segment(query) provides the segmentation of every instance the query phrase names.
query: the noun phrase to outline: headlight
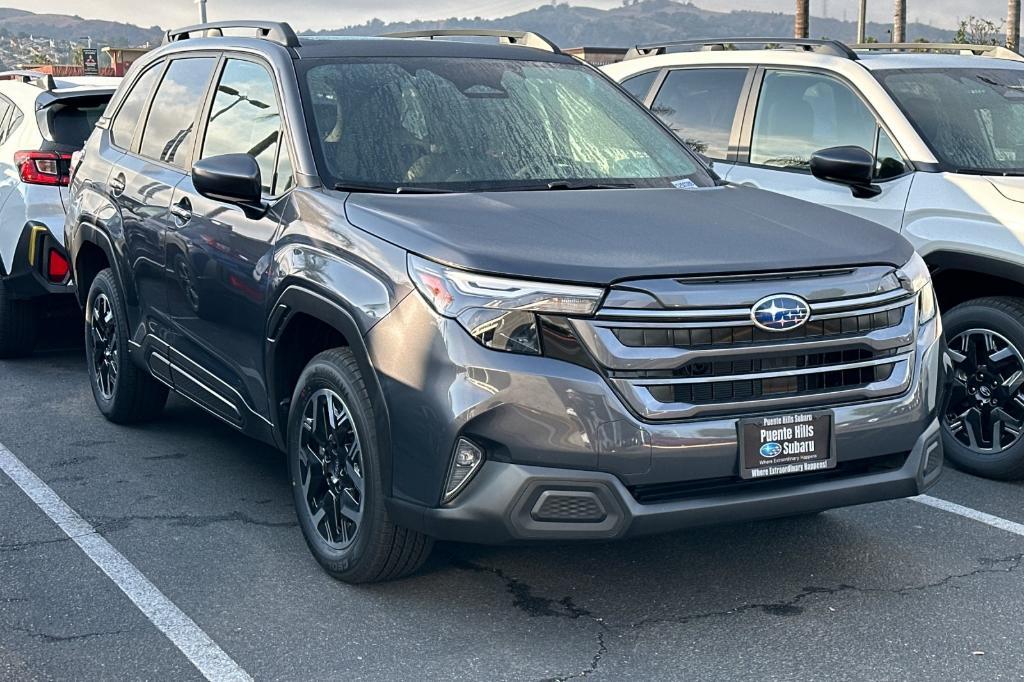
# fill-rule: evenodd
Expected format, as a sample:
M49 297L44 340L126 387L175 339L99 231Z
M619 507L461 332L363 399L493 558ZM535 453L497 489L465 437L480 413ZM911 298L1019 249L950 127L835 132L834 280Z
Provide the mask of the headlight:
M477 341L490 348L504 351L533 354L541 354L540 341L536 312L569 315L589 315L595 312L604 293L600 288L520 280L469 272L442 265L410 254L408 258L409 274L419 292L439 314L457 320Z
M911 259L898 271L898 275L904 287L909 291L919 294L919 323L923 324L934 318L937 311L936 300L929 269L923 259L915 252Z

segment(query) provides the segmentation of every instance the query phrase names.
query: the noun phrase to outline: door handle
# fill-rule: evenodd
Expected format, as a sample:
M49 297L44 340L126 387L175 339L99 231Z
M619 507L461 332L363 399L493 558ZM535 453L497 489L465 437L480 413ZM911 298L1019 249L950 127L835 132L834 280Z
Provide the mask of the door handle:
M192 208L191 203L187 198L183 198L178 202L170 207L170 211L178 226L183 226L191 220L192 216Z
M123 173L120 173L109 181L109 186L110 192L114 197L118 197L122 195L126 188L126 180Z

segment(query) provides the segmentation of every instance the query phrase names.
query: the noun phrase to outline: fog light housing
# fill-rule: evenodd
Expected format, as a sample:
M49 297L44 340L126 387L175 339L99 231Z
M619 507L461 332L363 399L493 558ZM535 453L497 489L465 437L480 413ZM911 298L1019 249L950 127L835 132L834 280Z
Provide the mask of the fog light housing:
M442 503L447 503L454 499L465 487L479 469L484 460L484 453L482 449L470 441L461 437L457 442L446 482L445 489L442 499Z

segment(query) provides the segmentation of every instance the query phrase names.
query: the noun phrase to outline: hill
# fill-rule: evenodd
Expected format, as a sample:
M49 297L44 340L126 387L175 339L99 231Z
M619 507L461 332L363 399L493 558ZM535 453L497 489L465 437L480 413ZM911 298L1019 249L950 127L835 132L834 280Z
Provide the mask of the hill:
M771 37L792 36L793 14L747 11L716 11L701 8L689 2L684 3L671 0L644 0L607 10L565 4L547 5L499 19L453 18L442 20L387 23L376 19L361 25L321 31L323 35L375 35L387 32L438 28L481 27L493 28L498 27L537 31L563 46L584 45L619 46L647 42L693 38L758 36ZM855 22L813 17L811 21L811 37L827 37L852 42L857 34ZM918 23L908 25L909 40L922 38L932 41L951 41L953 32ZM869 23L866 34L883 42L889 40L889 25Z
M0 34L10 37L31 36L38 38L48 38L59 41L76 41L84 37L91 37L95 44L133 46L159 43L162 36L161 30L157 27L144 28L126 23L86 19L79 16L56 14L40 14L7 8L0 8Z

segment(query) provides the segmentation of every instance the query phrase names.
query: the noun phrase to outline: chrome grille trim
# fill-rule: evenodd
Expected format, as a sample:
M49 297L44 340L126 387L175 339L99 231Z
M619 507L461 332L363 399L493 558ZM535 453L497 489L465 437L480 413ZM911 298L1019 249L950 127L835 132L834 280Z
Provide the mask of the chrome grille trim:
M857 336L845 335L814 340L740 345L725 347L680 348L676 347L636 347L624 345L616 336L613 329L625 328L624 324L570 320L576 332L591 350L602 367L611 370L640 370L673 369L691 362L703 360L744 358L748 356L767 357L844 348L864 348L875 351L881 351L904 347L913 343L916 323L914 308L904 303L906 310L898 326ZM654 325L629 325L630 328L676 328L681 326L659 323ZM857 311L858 315L887 311L892 308Z
M753 328L750 312L758 294L773 283L770 277L750 279L751 286L723 291L716 282L708 282L706 289L688 289L684 298L663 281L656 284L674 300L689 298L710 304L699 308L603 308L592 319L573 319L569 322L614 389L635 413L648 420L680 420L712 416L720 417L781 409L854 403L899 395L910 389L913 375L917 326L917 296L895 284L891 276L874 269L852 270L848 280L835 274L835 284L816 292L820 299L807 300L812 313L807 324L822 323L802 334L780 332L777 337ZM885 291L864 295L876 275ZM864 318L888 313L879 321ZM797 280L793 289L808 288ZM786 282L778 282L782 294Z
M699 309L695 310L606 308L598 311L595 317L602 320L630 319L649 320L684 321L701 320L695 326L733 326L739 324L753 324L750 318L750 306L722 309ZM851 313L866 314L885 311L912 303L915 297L904 289L895 292L859 299L851 299L834 301L823 304L817 303L810 303L812 315L810 320L832 319L846 316ZM874 307L857 307L854 301L861 301L864 306L875 304Z
M712 405L697 405L690 403L664 403L655 399L648 390L630 380L612 379L612 384L618 389L632 409L647 418L654 420L687 419L712 414L719 416L740 413L812 406L816 407L843 403L867 401L903 393L909 388L912 376L912 355L907 355L894 364L893 371L888 379L854 389L791 395L774 398L716 403Z

